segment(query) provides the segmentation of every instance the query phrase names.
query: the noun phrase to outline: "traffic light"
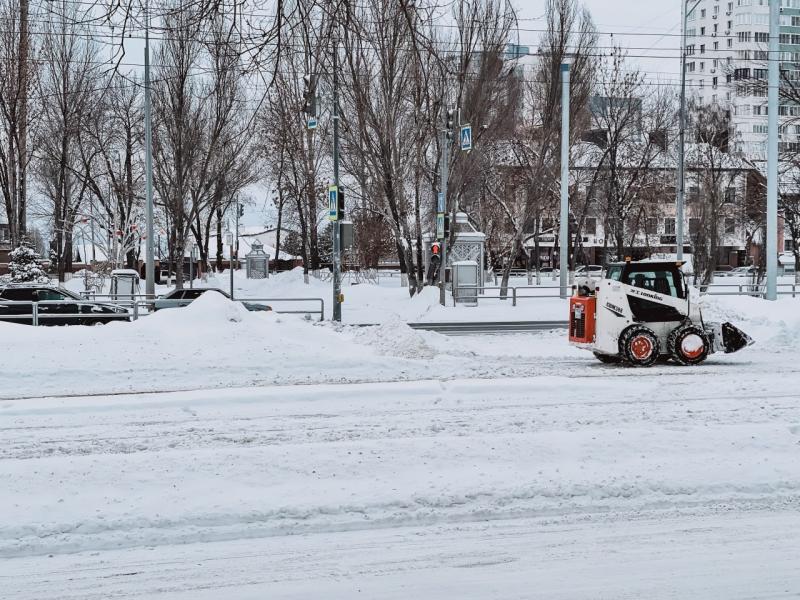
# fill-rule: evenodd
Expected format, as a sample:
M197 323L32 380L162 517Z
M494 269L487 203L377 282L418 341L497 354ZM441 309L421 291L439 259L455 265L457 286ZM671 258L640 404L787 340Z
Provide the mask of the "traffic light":
M445 238L449 237L450 231L450 218L448 214L444 214L444 236Z
M316 100L316 78L311 75L304 75L303 79L304 83L304 90L303 94L304 102L304 112L310 116L316 117L317 113Z
M433 242L431 246L431 255L434 256L440 256L441 248L440 243L438 242Z
M343 188L338 188L338 216L339 220L344 219L345 211L345 196Z
M455 114L456 112L454 108L449 108L446 112L446 121L445 125L446 129L446 134L448 139L452 139L455 122Z
M244 205L242 204L238 204L238 215L240 218L244 216Z

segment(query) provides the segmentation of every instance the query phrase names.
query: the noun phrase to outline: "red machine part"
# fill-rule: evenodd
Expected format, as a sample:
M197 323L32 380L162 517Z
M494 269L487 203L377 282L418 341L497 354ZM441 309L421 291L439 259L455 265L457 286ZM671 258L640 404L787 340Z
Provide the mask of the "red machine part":
M570 300L569 337L569 342L590 344L594 342L596 317L596 297L592 296L573 296Z

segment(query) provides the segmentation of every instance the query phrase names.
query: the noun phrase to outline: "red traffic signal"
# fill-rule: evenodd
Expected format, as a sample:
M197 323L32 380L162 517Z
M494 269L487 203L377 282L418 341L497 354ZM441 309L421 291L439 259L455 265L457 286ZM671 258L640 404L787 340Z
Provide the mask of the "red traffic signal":
M440 243L436 242L432 244L431 249L431 254L434 255L439 255L440 253Z

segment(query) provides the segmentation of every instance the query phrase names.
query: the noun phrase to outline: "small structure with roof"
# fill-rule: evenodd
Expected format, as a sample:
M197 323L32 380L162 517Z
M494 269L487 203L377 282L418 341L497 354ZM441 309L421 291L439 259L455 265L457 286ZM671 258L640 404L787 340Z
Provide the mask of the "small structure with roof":
M270 256L264 252L263 245L258 239L252 241L250 252L246 256L246 275L248 279L263 279L269 277L269 264Z

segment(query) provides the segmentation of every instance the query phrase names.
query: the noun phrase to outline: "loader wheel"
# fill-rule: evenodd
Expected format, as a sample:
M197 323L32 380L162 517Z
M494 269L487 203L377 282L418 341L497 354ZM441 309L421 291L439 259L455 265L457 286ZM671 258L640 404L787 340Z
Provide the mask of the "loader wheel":
M708 357L710 345L708 338L702 329L693 325L684 325L678 327L671 332L668 339L668 347L673 358L679 363L685 365L695 365L704 361Z
M601 362L605 364L617 364L621 362L621 357L617 355L601 354L603 353L594 352L594 356Z
M635 367L647 367L652 365L659 357L659 343L658 338L654 332L648 327L640 325L634 325L624 330L619 339L620 353L626 363Z

